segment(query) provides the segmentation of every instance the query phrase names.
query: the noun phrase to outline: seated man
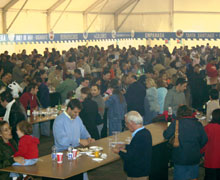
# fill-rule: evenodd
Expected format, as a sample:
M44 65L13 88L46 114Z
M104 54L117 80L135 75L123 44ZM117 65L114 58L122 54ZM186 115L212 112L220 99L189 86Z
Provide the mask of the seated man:
M60 151L67 150L69 146L70 146L76 147L80 145L86 146L92 142L94 142L87 130L83 124L81 118L80 120L79 114L82 108L82 106L78 99L73 99L68 103L67 108L68 109L58 116L56 118L53 125L53 132L55 145L57 149L57 151Z
M115 148L113 148L113 152L119 154L122 159L124 162L124 170L128 176L127 180L148 180L149 178L151 161L152 153L152 138L150 133L143 125L143 119L141 115L137 112L135 111L129 111L125 116L125 122L127 127L132 133L132 139L130 144L125 146L126 145L118 145L117 144Z

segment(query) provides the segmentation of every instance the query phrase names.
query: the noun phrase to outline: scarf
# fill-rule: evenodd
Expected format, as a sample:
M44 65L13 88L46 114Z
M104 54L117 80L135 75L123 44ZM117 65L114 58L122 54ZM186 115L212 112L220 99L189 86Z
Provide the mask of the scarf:
M12 105L15 103L15 99L14 99L6 105L6 110L3 120L8 122L9 124L9 117Z

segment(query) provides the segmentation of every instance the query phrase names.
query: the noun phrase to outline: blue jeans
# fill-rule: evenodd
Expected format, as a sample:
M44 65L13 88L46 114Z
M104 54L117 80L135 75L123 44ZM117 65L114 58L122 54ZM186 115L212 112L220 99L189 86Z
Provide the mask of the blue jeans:
M11 165L16 166L28 166L36 164L38 160L38 158L34 159L25 159L25 161L24 165L21 164L16 162ZM10 177L19 177L19 174L17 173L10 173Z

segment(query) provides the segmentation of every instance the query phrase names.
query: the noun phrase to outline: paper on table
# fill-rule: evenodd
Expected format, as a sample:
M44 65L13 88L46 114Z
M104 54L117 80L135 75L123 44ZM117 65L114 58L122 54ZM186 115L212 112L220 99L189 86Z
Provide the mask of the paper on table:
M93 158L91 159L97 162L100 162L104 159L100 158Z

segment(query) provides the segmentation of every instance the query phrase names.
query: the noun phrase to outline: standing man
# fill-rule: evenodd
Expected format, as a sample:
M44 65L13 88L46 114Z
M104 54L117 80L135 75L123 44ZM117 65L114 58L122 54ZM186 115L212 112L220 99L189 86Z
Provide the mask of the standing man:
M184 92L185 88L186 90L187 85L187 81L183 78L178 78L176 82L176 87L175 85L172 89L171 88L168 92L165 99L164 110L165 111L167 111L169 106L170 107L171 107L173 111L173 114L176 114L177 110L180 104L181 105L186 105L186 100Z
M56 118L53 125L53 132L55 145L58 151L60 151L67 150L69 146L78 147L81 143L81 145L86 146L92 142L94 142L87 130L83 124L81 118L80 120L79 114L82 108L82 105L78 99L73 99L68 103L67 108L67 110L65 111L57 117Z
M129 74L128 77L128 81L130 84L125 95L126 100L127 104L127 111L137 111L142 115L140 116L144 116L144 100L146 95L146 91L144 86L139 82L138 83L136 75L132 74Z
M117 144L115 148L113 148L113 152L119 154L122 159L124 162L124 171L126 172L127 176L127 180L148 180L149 178L151 161L152 153L152 138L150 133L143 125L143 119L141 115L137 112L135 111L129 111L125 116L125 121L126 125L130 132L132 132L132 139L130 144L125 146L126 145L118 145Z

